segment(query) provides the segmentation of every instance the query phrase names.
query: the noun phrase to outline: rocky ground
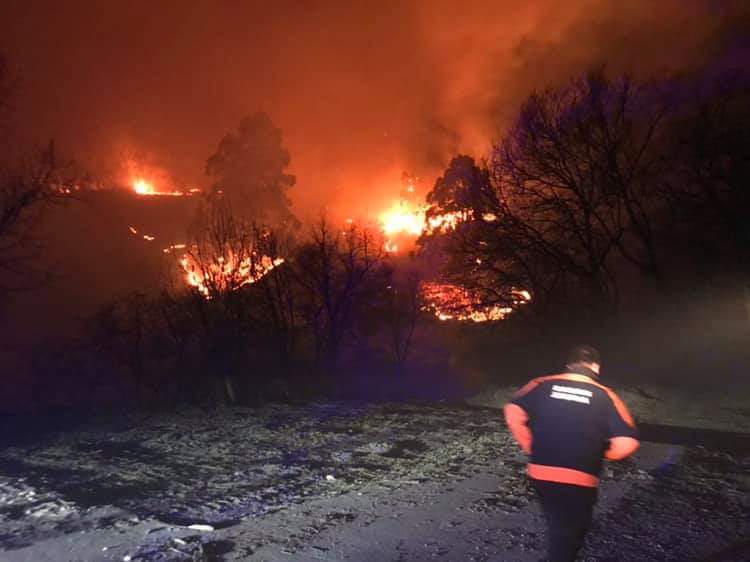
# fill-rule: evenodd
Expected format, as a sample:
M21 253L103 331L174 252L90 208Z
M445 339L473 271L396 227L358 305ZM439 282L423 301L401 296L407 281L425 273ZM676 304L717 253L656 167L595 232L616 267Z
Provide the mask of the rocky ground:
M497 409L445 404L399 404L315 403L302 406L270 405L257 409L233 408L207 412L199 410L91 421L86 426L0 450L0 559L9 561L82 560L246 560L269 561L350 560L354 561L475 560L537 561L542 555L543 525L523 471L524 459L507 432ZM581 559L590 561L750 560L750 511L750 451L717 451L710 447L645 444L636 459L609 465L605 471L596 520Z

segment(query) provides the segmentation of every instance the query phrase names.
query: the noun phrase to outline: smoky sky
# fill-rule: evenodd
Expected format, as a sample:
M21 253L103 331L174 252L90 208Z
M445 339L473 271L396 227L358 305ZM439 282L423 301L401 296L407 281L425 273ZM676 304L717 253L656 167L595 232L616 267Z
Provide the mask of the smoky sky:
M458 150L481 157L500 135L530 91L555 85L594 66L645 77L696 70L716 59L746 26L748 10L742 2L654 1L412 1L284 1L266 2L140 1L4 1L0 6L0 48L10 63L14 86L14 129L29 143L55 138L60 149L82 163L94 176L116 183L122 180L123 161L133 157L167 173L177 185L207 185L203 165L223 135L234 128L243 116L263 109L283 131L298 183L290 193L299 216L335 207L362 213L381 209L383 197L397 195L403 170L423 177L422 192Z

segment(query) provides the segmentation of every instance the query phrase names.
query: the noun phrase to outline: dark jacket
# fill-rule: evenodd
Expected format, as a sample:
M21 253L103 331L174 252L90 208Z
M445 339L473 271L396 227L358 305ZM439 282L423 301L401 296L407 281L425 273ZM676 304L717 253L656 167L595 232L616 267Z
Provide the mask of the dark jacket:
M582 365L570 365L570 372L537 378L525 385L504 408L506 420L513 435L530 458L528 469L529 476L536 479L590 487L598 486L603 459L619 460L632 454L639 446L635 424L623 401L609 388L599 383L595 373Z

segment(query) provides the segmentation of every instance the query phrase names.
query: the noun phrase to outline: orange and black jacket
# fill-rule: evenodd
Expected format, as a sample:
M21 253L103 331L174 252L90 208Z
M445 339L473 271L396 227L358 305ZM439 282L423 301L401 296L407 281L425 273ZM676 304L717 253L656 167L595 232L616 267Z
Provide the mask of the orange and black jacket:
M571 367L574 372L542 377L533 380L523 387L504 408L505 417L513 435L530 458L528 473L531 478L581 486L594 487L598 485L603 459L620 460L632 454L639 446L635 424L623 401L609 388L597 382L595 373L582 366Z

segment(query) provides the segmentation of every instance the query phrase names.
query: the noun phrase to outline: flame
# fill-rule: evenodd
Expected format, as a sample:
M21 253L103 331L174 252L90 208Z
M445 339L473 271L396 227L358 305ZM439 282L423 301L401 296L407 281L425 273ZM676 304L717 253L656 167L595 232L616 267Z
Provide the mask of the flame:
M416 205L403 199L379 215L379 222L386 237L384 249L390 253L397 253L400 247L408 246L418 237L424 233L432 234L438 232L445 232L455 229L459 223L468 219L470 215L469 211L455 211L427 217L428 205ZM496 220L495 214L485 213L482 218L489 223Z
M400 201L387 210L382 213L379 218L383 230L386 235L390 235L407 234L416 237L422 234L425 227L425 207L414 207L406 201Z
M441 321L455 320L460 321L483 322L503 320L518 306L525 304L531 300L531 294L525 290L513 290L514 306L486 305L481 303L480 299L466 288L454 284L434 282L422 282L421 289L424 303L422 310L431 313Z
M430 217L427 221L429 228L429 232L432 233L439 231L443 232L455 229L459 223L468 219L469 215L469 211L456 211Z
M213 293L230 290L236 290L243 286L257 282L272 270L286 261L282 258L273 259L268 256L253 256L238 260L231 252L225 257L221 257L206 267L202 267L188 254L183 254L179 261L184 273L187 284L197 289L199 293L208 299L212 298Z
M155 187L154 183L141 177L138 177L133 180L132 186L135 193L144 196L176 196L195 195L202 191L198 188L192 188L187 191L174 190L170 191L159 190Z
M238 260L230 250L226 257L222 256L218 257L215 262L203 268L189 253L183 253L178 262L184 273L184 280L188 285L197 289L199 293L208 299L212 298L212 293L230 290L236 290L243 286L254 283L286 261L282 258L272 258L255 254ZM163 254L169 254L176 250L185 250L188 246L183 243L177 243L162 249ZM156 237L144 233L141 238L149 242L154 241ZM138 234L137 228L129 225L128 230L134 235Z
M186 244L173 244L166 248L163 248L163 253L171 253L172 250L179 249L184 249L186 248Z

